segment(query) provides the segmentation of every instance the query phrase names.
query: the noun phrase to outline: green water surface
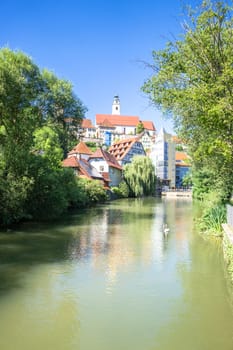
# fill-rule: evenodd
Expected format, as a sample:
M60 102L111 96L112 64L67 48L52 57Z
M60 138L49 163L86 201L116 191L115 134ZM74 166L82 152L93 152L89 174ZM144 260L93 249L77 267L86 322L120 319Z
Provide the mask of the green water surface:
M205 241L193 228L193 203L188 199L159 199L151 198L140 200L121 200L96 208L83 211L50 224L24 224L16 230L0 234L0 350L151 350L233 350L233 312L231 306L231 296L227 285L220 243ZM167 236L162 231L165 222L170 230Z

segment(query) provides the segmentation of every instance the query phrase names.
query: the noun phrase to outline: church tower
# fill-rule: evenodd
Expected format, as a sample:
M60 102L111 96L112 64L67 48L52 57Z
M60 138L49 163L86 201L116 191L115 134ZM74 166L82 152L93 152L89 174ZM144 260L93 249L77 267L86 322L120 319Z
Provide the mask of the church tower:
M114 98L112 106L112 114L115 115L120 115L120 100L118 95L115 95Z

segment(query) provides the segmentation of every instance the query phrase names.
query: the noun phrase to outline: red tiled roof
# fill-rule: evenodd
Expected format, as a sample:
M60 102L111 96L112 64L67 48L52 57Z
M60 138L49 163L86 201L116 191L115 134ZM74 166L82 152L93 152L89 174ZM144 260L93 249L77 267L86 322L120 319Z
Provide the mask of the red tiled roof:
M76 154L74 153L82 154L91 155L92 153L91 151L86 144L82 141L80 141L80 143L75 146L69 153L70 154Z
M185 161L189 160L189 158L187 154L187 153L179 151L176 151L175 158L176 156L176 161Z
M103 119L105 120L101 123L99 125L103 127L114 128L115 126L107 119Z
M152 121L142 121L143 125L146 130L150 130L155 131L156 130L154 125Z
M132 126L136 127L139 122L139 117L137 116L126 116L120 115L102 114L96 114L96 123L97 125L101 125L103 122L103 121L107 119L112 125L119 126Z
M104 150L99 148L89 157L89 159L100 158L106 159L105 160L109 166L122 170L122 168L115 157L115 156Z
M133 140L134 142L138 140L138 139L137 135L136 137L131 137L117 141L109 148L111 148L116 145L121 145L122 148L124 145L124 144L129 143L131 143Z
M109 125L104 125L102 124L107 124L107 121L113 126L137 127L138 123L140 122L140 118L137 116L127 116L121 115L103 114L96 114L96 125L107 126ZM143 124L145 129L154 131L156 130L154 125L152 121L142 121Z
M64 159L62 163L63 167L68 167L75 168L79 170L79 176L82 177L89 178L90 180L91 176L85 170L85 169L81 167L79 162L75 156L74 156Z
M137 136L136 138L130 138L122 140L119 141L113 144L109 149L109 153L113 155L117 160L120 160L125 157L125 156L131 148L136 141L138 141L138 140Z
M188 167L191 166L190 162L190 158L187 154L186 152L176 151L176 156L175 154L176 162L176 166L184 166Z
M62 166L65 167L79 168L79 164L76 157L74 156L67 158L62 161Z
M81 127L84 128L90 128L94 129L96 127L92 125L92 121L89 119L83 119L82 122Z
M89 159L92 158L90 159L95 158L102 158L103 156L103 155L100 148L98 148L89 158Z
M81 177L84 177L90 179L96 179L103 180L103 176L90 164L89 164L87 160L83 159L79 160L74 156L73 156L63 160L62 165L64 167L69 167L78 169L80 178Z

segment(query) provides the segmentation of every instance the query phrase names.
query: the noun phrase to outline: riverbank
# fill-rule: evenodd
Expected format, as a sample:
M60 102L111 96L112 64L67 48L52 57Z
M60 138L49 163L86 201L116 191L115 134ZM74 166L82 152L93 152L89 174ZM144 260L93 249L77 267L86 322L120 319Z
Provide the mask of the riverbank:
M224 258L226 265L227 271L229 275L232 285L233 283L233 229L230 225L226 224L222 224L223 230L223 250Z

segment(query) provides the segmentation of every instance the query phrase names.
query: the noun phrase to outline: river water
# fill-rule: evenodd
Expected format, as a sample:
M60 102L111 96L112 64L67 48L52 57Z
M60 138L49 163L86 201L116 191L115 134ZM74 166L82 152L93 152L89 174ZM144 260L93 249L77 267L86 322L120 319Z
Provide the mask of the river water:
M76 214L72 215L52 224L25 224L14 231L0 234L0 350L161 350L233 350L233 311L231 307L231 297L224 274L224 266L221 247L215 242L206 241L194 230L193 219L194 208L190 199L160 199L151 198L140 200L121 200ZM165 222L170 230L167 236L162 231Z

